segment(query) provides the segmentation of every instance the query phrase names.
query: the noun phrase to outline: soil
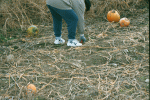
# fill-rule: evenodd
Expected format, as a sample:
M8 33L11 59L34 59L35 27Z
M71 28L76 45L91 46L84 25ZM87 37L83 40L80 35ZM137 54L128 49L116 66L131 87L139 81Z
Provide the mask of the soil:
M120 27L119 23L111 23L107 21L105 17L86 18L85 14L85 36L87 40L85 44L81 47L67 47L67 44L61 45L54 45L53 27L51 23L49 26L38 26L39 30L39 37L25 37L23 36L17 39L13 39L1 44L0 49L0 99L5 100L12 99L17 100L15 99L24 100L28 99L35 100L96 100L100 99L107 100L124 100L128 99L141 100L149 100L149 83L145 82L146 79L149 79L149 8L146 7L141 9L129 9L128 11L124 11L121 17L125 16L129 19L131 23L128 27ZM30 93L26 95L26 86L30 83L35 85L37 89L37 93L35 94ZM63 23L62 37L67 41L67 28L66 23ZM79 41L79 36L78 32L76 36Z

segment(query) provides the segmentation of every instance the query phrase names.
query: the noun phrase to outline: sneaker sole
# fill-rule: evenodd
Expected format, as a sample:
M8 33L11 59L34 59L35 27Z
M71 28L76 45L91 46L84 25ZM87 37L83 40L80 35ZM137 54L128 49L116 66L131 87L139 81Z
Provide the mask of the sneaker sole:
M78 47L83 45L76 45L72 46L74 45L68 45L67 43L67 46L74 47Z
M65 44L65 42L63 43L55 43L54 41L54 44Z
M64 43L53 43L57 45L58 44L66 44Z

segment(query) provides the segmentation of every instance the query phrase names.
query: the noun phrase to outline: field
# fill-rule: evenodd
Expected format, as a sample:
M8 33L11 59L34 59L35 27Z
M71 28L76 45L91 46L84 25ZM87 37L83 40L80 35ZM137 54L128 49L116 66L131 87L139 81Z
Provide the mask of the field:
M85 36L87 40L82 47L67 47L67 45L54 45L54 34L51 13L49 13L44 0L6 0L4 1L0 0L0 72L0 99L3 100L149 100L149 28L149 0L91 0L92 6L90 11L85 13ZM106 17L108 11L114 9L120 13L121 18L126 16L130 21L130 25L127 27L120 27L119 23L108 22ZM27 28L32 24L36 25L39 29L39 37L27 37ZM27 85L31 83L36 86L37 90L36 94L30 93L26 94ZM67 41L68 32L66 23L63 21L62 37ZM79 41L78 31L76 37Z

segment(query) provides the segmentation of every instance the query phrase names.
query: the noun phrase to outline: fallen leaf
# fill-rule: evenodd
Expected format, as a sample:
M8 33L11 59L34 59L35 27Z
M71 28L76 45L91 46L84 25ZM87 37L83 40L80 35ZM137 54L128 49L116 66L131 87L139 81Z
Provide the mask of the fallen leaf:
M97 38L102 38L100 37L104 38L108 36L107 34L101 33L97 35Z

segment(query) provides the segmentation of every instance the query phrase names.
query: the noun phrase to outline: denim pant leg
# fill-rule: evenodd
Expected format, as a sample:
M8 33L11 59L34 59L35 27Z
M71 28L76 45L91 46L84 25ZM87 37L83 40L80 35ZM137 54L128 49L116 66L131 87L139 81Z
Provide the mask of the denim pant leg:
M58 21L55 19L58 18L58 14L59 16L60 19L60 16L64 19L67 24L68 34L69 32L68 37L68 39L75 39L76 32L78 20L78 16L76 14L72 9L68 10L63 10L52 7L48 5L48 7L50 10L52 14L54 23L55 23L54 26L54 31L58 32L56 31L58 30L59 32L60 28L60 27L58 27L60 23L59 22L61 21ZM61 27L62 27L62 20L61 22ZM56 12L57 14L55 14ZM57 17L55 18L53 17ZM55 34L57 34L56 32Z
M55 37L60 37L61 36L62 24L62 17L55 11L56 10L52 8L54 7L52 7L48 5L47 5L52 15L53 21L53 28Z

